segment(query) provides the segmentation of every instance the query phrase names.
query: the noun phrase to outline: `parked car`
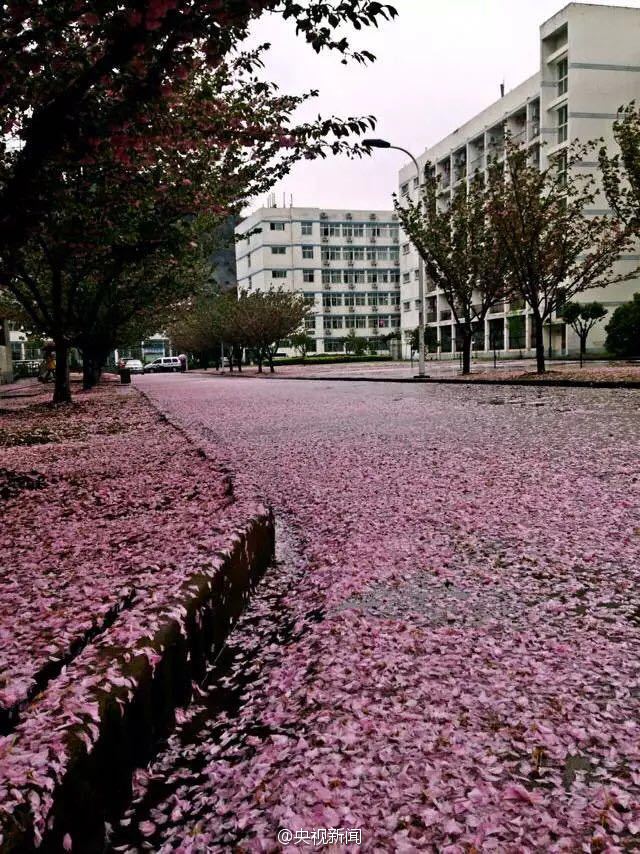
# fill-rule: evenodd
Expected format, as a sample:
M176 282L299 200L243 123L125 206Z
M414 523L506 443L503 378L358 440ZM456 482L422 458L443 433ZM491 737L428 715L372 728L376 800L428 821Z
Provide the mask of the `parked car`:
M123 368L130 370L133 373L143 373L144 370L144 366L141 360L137 359L125 359L124 361Z
M144 373L169 372L177 372L181 371L181 363L179 357L161 357L149 363L144 366Z

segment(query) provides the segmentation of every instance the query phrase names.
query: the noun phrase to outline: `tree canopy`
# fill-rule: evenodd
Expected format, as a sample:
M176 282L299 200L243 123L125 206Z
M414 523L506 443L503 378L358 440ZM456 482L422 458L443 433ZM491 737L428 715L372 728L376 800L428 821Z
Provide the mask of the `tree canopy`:
M504 254L493 230L488 211L486 191L482 178L476 176L469 185L456 188L449 205L438 199L439 181L427 163L422 191L418 200L402 202L395 200L395 207L405 231L416 247L424 262L425 270L434 285L443 291L462 337L463 351L463 373L470 373L473 334L483 326L488 311L506 296L506 278L504 266Z
M519 294L531 308L534 326L537 368L541 374L546 369L542 325L569 300L590 288L603 287L634 277L635 271L615 272L614 264L631 243L627 229L613 217L592 215L591 210L600 190L593 175L576 167L588 149L573 148L559 161L553 158L543 170L531 161L528 150L507 140L504 164L496 160L489 167L489 211L495 232L505 259L509 288Z

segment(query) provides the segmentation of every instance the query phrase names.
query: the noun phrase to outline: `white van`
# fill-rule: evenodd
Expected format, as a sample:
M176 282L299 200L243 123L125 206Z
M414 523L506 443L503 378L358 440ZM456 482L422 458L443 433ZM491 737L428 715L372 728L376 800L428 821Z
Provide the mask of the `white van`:
M181 363L179 357L161 357L151 362L144 366L144 373L167 372L177 372L181 371Z

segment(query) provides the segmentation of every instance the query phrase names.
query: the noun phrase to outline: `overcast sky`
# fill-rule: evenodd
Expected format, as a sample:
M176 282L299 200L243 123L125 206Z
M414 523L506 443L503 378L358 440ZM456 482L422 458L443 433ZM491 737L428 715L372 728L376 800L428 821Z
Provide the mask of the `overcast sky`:
M354 46L372 51L378 60L367 67L341 65L337 55L317 55L296 35L291 25L274 16L262 17L255 27L254 37L272 44L267 67L268 74L285 92L293 94L310 89L321 90L304 117L321 115L375 115L379 121L374 135L381 136L418 154L498 99L502 80L509 91L539 69L539 26L567 4L561 0L389 0L400 13L395 21L374 29L351 33ZM388 208L397 182L397 173L405 158L399 152L379 151L361 161L332 157L326 161L302 162L275 189L279 206L292 195L294 205L342 208ZM627 0L623 5L640 8L640 0ZM256 199L256 207L266 200Z

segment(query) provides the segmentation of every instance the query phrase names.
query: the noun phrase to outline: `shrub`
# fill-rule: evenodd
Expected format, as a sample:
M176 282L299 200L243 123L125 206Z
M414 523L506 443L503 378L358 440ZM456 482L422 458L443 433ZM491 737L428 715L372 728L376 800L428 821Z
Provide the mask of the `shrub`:
M607 351L616 356L628 358L640 358L640 293L636 293L631 301L620 306L615 310L609 323L606 328L607 333L606 346Z

